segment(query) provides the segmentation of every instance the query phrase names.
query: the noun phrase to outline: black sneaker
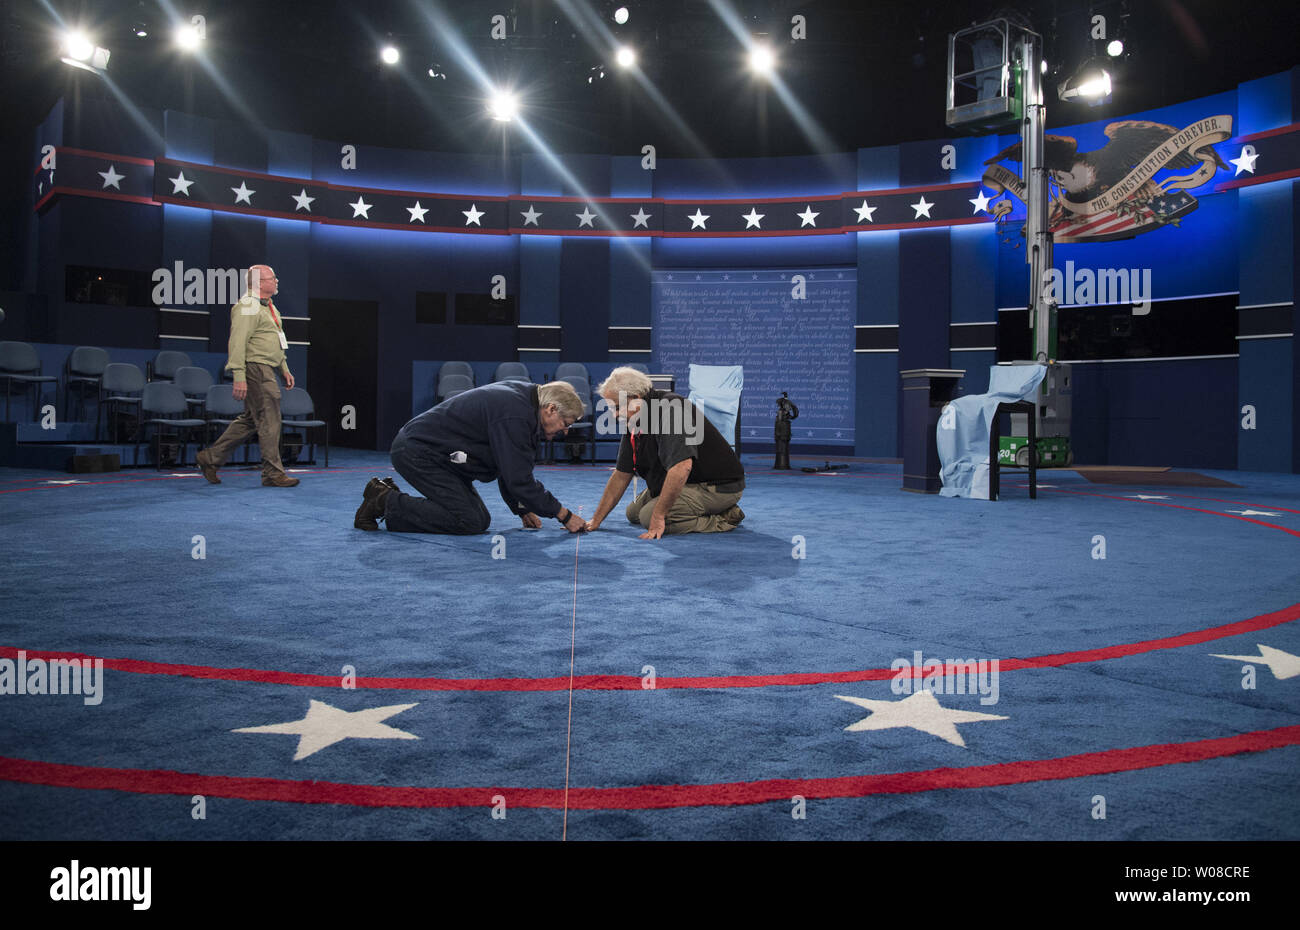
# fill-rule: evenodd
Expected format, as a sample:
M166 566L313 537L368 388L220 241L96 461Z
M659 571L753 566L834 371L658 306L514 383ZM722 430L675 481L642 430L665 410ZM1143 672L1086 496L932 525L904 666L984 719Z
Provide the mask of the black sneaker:
M370 531L377 531L379 527L377 521L383 517L387 495L395 490L395 486L391 481L373 477L367 484L363 491L363 500L354 517L354 528Z

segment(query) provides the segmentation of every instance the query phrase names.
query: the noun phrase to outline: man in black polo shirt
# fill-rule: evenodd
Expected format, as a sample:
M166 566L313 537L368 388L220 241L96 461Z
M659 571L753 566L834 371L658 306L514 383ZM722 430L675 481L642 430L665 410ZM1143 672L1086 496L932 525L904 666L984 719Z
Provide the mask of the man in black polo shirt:
M701 412L680 395L654 390L650 378L633 368L617 368L598 390L620 421L628 422L628 433L621 442L618 459L592 520L585 527L593 532L622 497L634 473L646 480L646 487L625 510L629 521L646 529L640 538L656 539L666 535L696 532L724 532L734 529L745 517L738 504L745 485L742 464L727 442Z
M355 528L374 531L384 519L389 531L468 535L486 532L490 523L490 514L472 483L497 480L501 497L527 528L541 528L541 517L554 517L572 533L585 531L585 521L558 502L532 474L539 439L555 439L583 415L583 403L571 386L561 381L542 385L510 381L483 385L450 398L404 425L390 449L393 466L423 497L401 493L391 479L372 478L363 491L363 500L354 518Z

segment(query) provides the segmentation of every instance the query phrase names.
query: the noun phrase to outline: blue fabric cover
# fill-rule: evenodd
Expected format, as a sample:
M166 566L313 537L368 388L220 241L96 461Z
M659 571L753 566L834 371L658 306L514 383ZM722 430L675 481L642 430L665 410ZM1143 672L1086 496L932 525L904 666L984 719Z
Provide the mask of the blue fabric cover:
M727 442L734 448L735 427L739 411L740 397L744 381L743 366L713 366L690 364L689 369L690 394L687 399L699 408Z
M994 366L990 368L989 393L959 397L949 404L936 429L938 451L941 463L941 496L989 499L989 444L992 420L998 404L1029 399L1044 378L1047 368L1043 365Z

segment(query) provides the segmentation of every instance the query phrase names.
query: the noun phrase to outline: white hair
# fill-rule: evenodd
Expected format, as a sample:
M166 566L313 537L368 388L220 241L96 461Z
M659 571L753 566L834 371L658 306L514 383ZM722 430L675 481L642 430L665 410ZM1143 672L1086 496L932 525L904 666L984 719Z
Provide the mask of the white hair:
M561 381L555 381L538 386L538 398L539 406L555 405L561 416L571 418L576 421L582 419L586 406L573 387L569 383Z
M617 396L621 394L627 397L647 398L653 387L653 382L647 375L632 367L620 367L614 369L609 376L600 386L598 392L602 397Z

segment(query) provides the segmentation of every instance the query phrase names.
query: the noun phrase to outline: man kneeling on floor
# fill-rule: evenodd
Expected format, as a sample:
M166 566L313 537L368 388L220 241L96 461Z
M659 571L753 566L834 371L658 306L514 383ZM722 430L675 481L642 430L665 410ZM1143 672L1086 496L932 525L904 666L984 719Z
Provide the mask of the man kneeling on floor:
M621 442L618 459L592 520L585 527L594 532L620 499L635 473L645 479L646 487L625 510L628 521L645 529L641 539L657 539L666 534L732 531L745 517L738 504L745 486L743 467L729 444L700 411L686 399L672 393L655 390L649 377L634 368L616 368L598 391L618 419L629 427Z
M570 385L560 381L541 385L509 381L485 385L453 396L405 424L390 449L393 466L423 497L403 494L391 478L372 478L363 491L363 501L354 517L355 528L375 531L383 519L390 531L468 535L487 532L490 515L472 482L497 480L502 498L528 529L542 527L541 517L554 517L572 533L585 531L585 521L562 506L532 474L539 438L553 439L582 417L583 403Z

